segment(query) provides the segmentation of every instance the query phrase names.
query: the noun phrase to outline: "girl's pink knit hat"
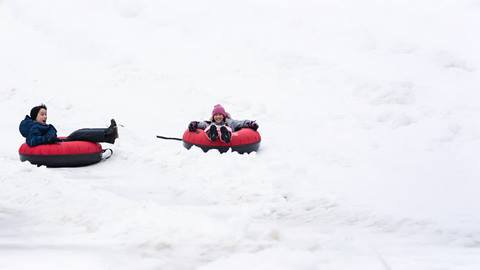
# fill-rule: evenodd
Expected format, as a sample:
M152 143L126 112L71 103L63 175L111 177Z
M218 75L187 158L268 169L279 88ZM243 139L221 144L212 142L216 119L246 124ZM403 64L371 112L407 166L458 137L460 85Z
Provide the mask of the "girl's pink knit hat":
M217 114L221 114L222 115L226 118L228 117L228 113L225 110L222 105L218 104L214 106L212 113L212 117Z

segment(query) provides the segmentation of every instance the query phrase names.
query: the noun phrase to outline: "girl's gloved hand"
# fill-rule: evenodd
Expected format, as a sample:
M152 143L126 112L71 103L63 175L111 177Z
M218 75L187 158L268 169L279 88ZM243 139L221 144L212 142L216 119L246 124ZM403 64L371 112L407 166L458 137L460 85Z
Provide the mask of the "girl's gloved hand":
M193 132L197 130L199 122L197 121L193 121L189 124L188 128L190 132Z
M254 121L250 121L246 123L246 127L254 130L255 132L259 127L259 125Z

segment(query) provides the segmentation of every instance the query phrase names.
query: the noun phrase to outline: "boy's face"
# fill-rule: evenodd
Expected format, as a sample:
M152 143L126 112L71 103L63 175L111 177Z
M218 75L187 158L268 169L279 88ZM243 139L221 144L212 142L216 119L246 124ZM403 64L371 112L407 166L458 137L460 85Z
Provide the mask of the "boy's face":
M215 114L213 117L214 122L216 123L220 123L224 121L224 116L221 114Z
M36 121L41 123L46 124L47 118L47 110L42 108L38 113L36 119L35 119Z

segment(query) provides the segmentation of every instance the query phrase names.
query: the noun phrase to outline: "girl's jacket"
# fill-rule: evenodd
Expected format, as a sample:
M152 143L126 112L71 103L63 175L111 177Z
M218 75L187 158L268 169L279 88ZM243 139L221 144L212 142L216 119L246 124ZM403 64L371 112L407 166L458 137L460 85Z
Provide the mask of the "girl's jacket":
M29 116L27 115L24 120L21 121L19 128L21 135L26 138L26 143L30 146L35 146L43 144L54 143L57 138L57 131L53 125L49 124L43 124L39 122L35 121Z
M217 125L226 125L230 127L233 131L237 131L245 127L247 127L247 124L251 122L250 120L235 120L230 118L226 118L226 121ZM213 123L214 122L208 121L203 121L198 123L198 128L202 129L206 129L207 127Z

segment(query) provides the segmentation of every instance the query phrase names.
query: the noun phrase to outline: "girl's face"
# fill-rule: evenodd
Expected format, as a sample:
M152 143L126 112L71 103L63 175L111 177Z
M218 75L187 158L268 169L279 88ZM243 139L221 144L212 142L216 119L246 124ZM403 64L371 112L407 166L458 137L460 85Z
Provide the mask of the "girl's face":
M213 117L214 122L216 123L220 123L224 121L224 116L221 114L215 114Z
M46 124L47 118L47 110L46 110L42 108L38 113L36 119L35 119L36 121L41 123Z

